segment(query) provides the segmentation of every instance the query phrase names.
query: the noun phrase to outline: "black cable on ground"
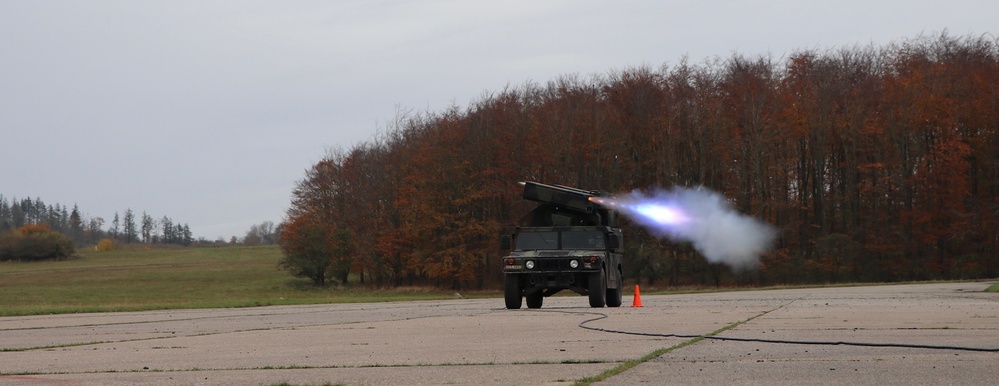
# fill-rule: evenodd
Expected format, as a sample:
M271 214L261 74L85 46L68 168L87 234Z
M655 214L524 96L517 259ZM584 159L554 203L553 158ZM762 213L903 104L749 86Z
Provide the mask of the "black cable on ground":
M844 341L811 341L747 338L725 337L714 335L701 335L666 333L654 333L627 331L588 326L589 323L608 318L606 313L594 312L548 311L552 312L561 312L575 314L597 315L597 317L582 321L578 326L588 330L629 335L671 338L693 339L697 338L727 341L782 344L813 345L819 345L832 346L837 345L861 347L879 347L925 349L936 350L948 350L982 352L999 352L999 348L968 347L962 346L936 345L895 343L854 342Z

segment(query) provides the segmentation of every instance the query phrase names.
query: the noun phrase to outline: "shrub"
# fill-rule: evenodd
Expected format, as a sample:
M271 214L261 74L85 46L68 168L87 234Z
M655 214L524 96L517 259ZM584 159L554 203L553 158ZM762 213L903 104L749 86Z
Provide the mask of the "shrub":
M113 239L107 238L103 238L95 247L95 251L109 251L117 249L117 246Z
M50 230L46 225L26 225L15 231L10 231L0 237L0 261L34 261L63 258L70 256L76 252L72 240L63 234Z

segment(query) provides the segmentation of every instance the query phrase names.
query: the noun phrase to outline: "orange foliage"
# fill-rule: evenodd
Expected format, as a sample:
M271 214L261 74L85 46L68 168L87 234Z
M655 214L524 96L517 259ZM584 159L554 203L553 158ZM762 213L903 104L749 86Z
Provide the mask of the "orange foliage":
M51 231L49 226L45 224L27 224L18 229L18 232L23 236L27 236L43 234Z
M295 190L282 236L291 244L308 223L328 235L345 230L354 244L351 269L378 285L423 284L459 288L498 285L497 239L533 205L520 199L517 181L532 180L615 192L655 186L703 185L723 192L741 210L779 226L783 232L775 251L765 258L759 282L875 280L998 276L999 265L993 257L999 252L999 220L995 215L999 197L999 107L999 45L979 38L957 39L943 35L874 48L797 52L781 64L768 57L740 57L694 66L683 61L671 68L635 68L585 80L573 75L500 92L472 102L464 112L455 107L439 113L403 114L385 134L347 151L333 151L310 169ZM658 254L627 270L632 277L670 266L671 282L718 282L719 272L701 260L667 261L667 254ZM637 229L628 228L629 240L650 240ZM729 272L720 280L745 281Z

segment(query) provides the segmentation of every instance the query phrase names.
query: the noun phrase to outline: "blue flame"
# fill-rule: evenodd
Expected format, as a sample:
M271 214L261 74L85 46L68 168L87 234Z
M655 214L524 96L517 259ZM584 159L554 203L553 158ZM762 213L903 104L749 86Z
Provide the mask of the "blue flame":
M630 205L625 205L627 209L637 214L654 223L666 226L673 225L680 225L686 223L691 220L681 209L671 206L667 204L651 201Z
M738 269L751 268L758 264L759 256L769 250L778 231L768 224L737 212L723 195L705 188L691 188L675 187L669 191L655 190L648 192L635 191L607 197L593 197L591 201L617 210L648 230L652 235L666 237L673 240L690 242L708 261L726 263Z
M593 198L592 201L617 210L639 222L647 226L657 228L657 233L670 233L670 228L683 225L693 221L692 217L679 205L667 197L661 196L648 196L634 192L627 195L621 195L611 198L607 197Z

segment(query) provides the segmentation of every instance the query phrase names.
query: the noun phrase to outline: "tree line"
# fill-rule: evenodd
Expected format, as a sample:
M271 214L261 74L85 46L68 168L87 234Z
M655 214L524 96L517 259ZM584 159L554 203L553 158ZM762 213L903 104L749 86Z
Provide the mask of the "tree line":
M296 184L286 218L277 231L286 259L281 263L294 274L322 283L329 279L389 285L419 284L459 288L481 288L498 284L499 238L533 205L520 199L519 181L528 180L615 192L670 186L704 186L725 194L739 210L775 225L781 232L776 244L753 272L738 272L707 262L689 246L656 238L626 223L626 278L673 285L764 284L978 278L999 276L999 43L985 37L951 37L945 33L877 46L798 51L785 58L734 56L693 65L684 59L671 66L633 68L585 78L569 74L543 84L529 83L484 95L464 108L452 107L441 112L403 113L374 139L347 149L332 149Z
M75 203L71 211L67 206L58 204L48 205L39 198L12 199L8 201L4 196L0 194L0 234L29 225L44 225L53 231L66 235L76 246L95 245L105 239L123 243L176 244L186 246L195 241L188 224L175 223L167 216L158 219L144 212L139 216L130 209L126 209L122 218L116 211L113 219L105 230L105 220L101 217L87 217L83 216Z

